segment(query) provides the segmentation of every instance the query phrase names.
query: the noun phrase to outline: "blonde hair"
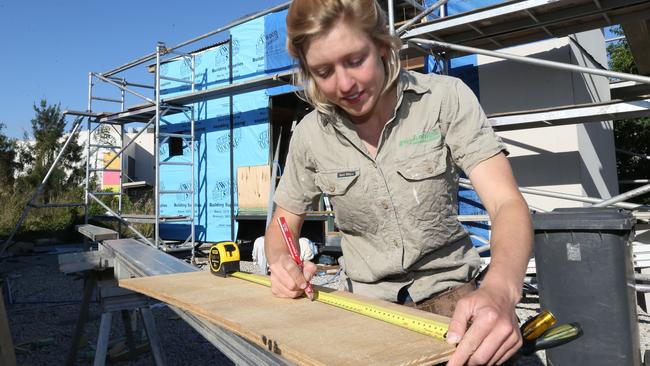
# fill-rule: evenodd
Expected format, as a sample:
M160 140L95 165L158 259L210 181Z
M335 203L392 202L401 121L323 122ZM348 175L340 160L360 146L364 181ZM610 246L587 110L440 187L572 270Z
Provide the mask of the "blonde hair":
M401 46L401 41L396 37L390 34L387 27L386 14L375 0L294 0L290 7L286 18L287 32L287 50L291 56L299 61L299 71L294 79L295 84L304 86L300 96L319 111L329 116L336 110L335 105L329 102L317 86L311 75L306 62L305 54L311 40L329 31L341 20L363 32L375 42L377 46L385 48L388 52L383 60L386 77L382 93L386 92L395 84L400 72L400 60L399 53Z

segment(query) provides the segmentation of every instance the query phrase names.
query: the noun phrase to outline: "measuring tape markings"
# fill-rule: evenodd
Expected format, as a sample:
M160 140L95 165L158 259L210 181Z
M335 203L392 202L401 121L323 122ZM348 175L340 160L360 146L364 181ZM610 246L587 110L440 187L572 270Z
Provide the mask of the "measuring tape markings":
M330 293L320 291L316 291L314 300L386 322L429 336L444 340L448 329L448 325L441 322L395 311L355 300L350 299L346 297ZM259 275L240 272L235 272L230 274L231 276L251 282L270 287L271 283L268 277Z

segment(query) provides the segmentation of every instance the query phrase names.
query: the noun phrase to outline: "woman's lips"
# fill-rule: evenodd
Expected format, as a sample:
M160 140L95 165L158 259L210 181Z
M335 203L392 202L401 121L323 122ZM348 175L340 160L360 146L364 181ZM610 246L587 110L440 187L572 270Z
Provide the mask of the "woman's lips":
M353 105L359 103L361 100L364 93L363 91L362 91L355 94L341 98L349 104Z

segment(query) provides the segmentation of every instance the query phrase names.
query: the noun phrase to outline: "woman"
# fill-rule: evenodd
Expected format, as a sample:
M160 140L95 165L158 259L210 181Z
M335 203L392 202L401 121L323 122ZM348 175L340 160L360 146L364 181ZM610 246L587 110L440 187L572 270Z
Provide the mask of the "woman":
M439 312L439 298L457 302L446 340L458 347L448 364L502 364L522 345L515 312L532 243L532 231L527 205L519 193L504 153L505 147L492 131L475 97L463 83L456 79L437 75L423 75L402 70L399 61L400 42L388 33L384 14L375 0L294 0L287 15L287 48L300 65L299 78L304 88L304 97L317 109L304 118L294 131L284 173L275 195L275 217L284 216L295 236L299 234L306 212L313 208L322 193L328 194L334 206L337 223L343 235L342 246L349 291ZM492 221L491 267L478 290L470 291L468 285L476 275L480 261L466 233L456 219L456 202L459 168L468 174ZM315 271L315 265L307 263L301 272L288 253L275 223L266 232L265 248L271 272L272 290L275 296L294 298L300 296Z

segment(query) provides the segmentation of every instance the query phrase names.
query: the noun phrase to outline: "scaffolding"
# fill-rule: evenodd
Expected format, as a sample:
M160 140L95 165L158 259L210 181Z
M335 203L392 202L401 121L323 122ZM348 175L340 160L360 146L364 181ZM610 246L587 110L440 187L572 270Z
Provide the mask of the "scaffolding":
M86 211L85 221L107 219L117 220L135 234L138 238L152 246L160 249L163 245L159 231L160 224L171 222L190 222L190 234L180 246L187 249L195 247L195 235L193 221L195 211L194 200L190 204L190 215L161 216L159 201L162 195L173 194L184 194L193 197L195 190L193 178L188 189L168 190L160 190L160 167L167 165L173 165L187 167L189 176L194 176L194 154L190 153L191 157L190 162L173 162L161 159L159 146L166 143L171 139L180 139L182 148L194 152L194 106L182 103L170 102L160 97L160 80L170 80L190 85L190 92L196 91L195 56L166 48L163 43L156 44L154 86L128 82L123 78L116 77L116 73L89 73L88 110L91 114L93 110L92 102L96 100L120 103L121 109L115 113L100 113L95 120L88 120L88 138L86 146L87 156L86 194L85 205L89 204L91 200L100 205L107 213L106 217L91 218ZM144 132L153 127L154 145L154 170L155 174L154 193L154 215L138 214L125 214L122 210L122 200L125 192L123 184L126 177L124 173L124 153ZM120 175L118 192L91 192L92 173L117 171ZM181 58L189 65L191 72L191 80L182 80L163 75L159 72L161 64L167 62L172 58ZM120 144L116 146L98 145L92 144L93 134L105 127L114 129L120 137ZM161 126L170 125L167 117L176 114L183 114L191 129L188 134L161 132ZM94 95L93 91L95 79L118 88L122 99L113 99ZM109 149L115 153L100 169L90 167L90 160L102 149ZM145 101L141 107L125 111L124 102L125 92ZM125 124L137 123L142 125L138 133L125 144ZM134 223L154 224L154 238L147 238L133 225ZM102 195L118 196L118 210L114 211L98 197ZM150 98L135 90L135 87L154 90L154 97ZM120 159L120 169L109 168L116 159ZM137 109L141 113L133 113Z
M529 0L503 3L452 16L446 16L445 6L448 0L440 0L429 6L414 0L388 0L384 3L388 11L391 30L402 37L405 42L404 54L406 58L431 55L444 62L455 56L466 54L482 54L490 56L575 72L606 76L648 85L650 81L649 77L614 72L598 69L507 54L493 49L523 44L638 19L650 13L650 4L640 0L616 1L597 1L585 0L568 2L541 0ZM649 99L637 94L628 99L560 107L550 109L492 114L488 116L495 130L504 131L558 125L594 122L610 119L632 118L650 115ZM229 84L225 86L187 93L164 100L171 105L183 105L283 85L289 82L295 70ZM259 13L241 19L226 26L167 49L172 51L189 45L261 16L286 9L290 1ZM146 119L158 110L153 106L141 105L120 113L102 116L99 120L114 121ZM157 55L151 54L104 73L110 76L151 60ZM441 17L427 22L426 16L438 9ZM397 30L395 17L400 12L405 17ZM645 193L644 189L635 190L639 194Z
M195 192L195 179L191 180L191 188L182 190L160 190L160 167L166 165L185 165L195 177L194 153L189 163L161 161L159 147L171 138L181 138L185 147L194 152L194 103L288 84L296 70L291 70L238 82L231 81L228 85L196 91L195 54L179 52L180 49L262 16L288 8L290 1L240 19L225 26L172 47L160 43L152 53L103 73L88 73L88 107L85 112L65 111L85 120L88 133L84 207L94 202L107 211L107 218L119 221L142 240L157 248L161 248L160 223L193 222L195 213L194 200L189 215L163 216L160 212L160 196L168 194L185 194L193 196ZM446 16L447 0L440 0L426 7L424 1L408 0L386 0L383 5L388 9L390 30L404 40L404 57L409 58L431 55L444 65L453 57L466 54L478 54L575 72L599 75L636 83L632 86L650 85L650 77L620 73L492 51L494 49L518 45L619 23L630 22L646 18L650 12L650 4L641 0L581 1L564 2L556 0L530 0L502 3L451 16ZM539 110L498 113L487 116L495 129L502 131L646 116L650 115L650 98L633 92L624 99ZM153 215L128 215L122 212L125 178L123 153L144 131L154 128L155 209ZM131 83L119 75L127 70L154 60L154 85ZM174 78L160 74L160 65L178 58L185 59L192 71L191 81ZM119 188L113 192L91 191L92 177L105 172L119 172ZM190 123L190 134L172 134L161 131L161 125L170 124L164 117L182 112ZM189 92L166 98L160 98L160 80L169 80L190 85ZM111 145L93 143L93 134L105 128L113 129L119 137L119 143ZM96 80L116 87L120 93L118 99L93 94ZM91 166L91 157L106 151L114 152L112 158L101 167ZM94 100L120 105L117 112L94 112ZM125 124L138 123L143 125L137 135L125 144ZM155 225L153 238L147 238L133 226L135 222ZM180 248L193 248L195 243L194 225L190 224L190 234ZM125 103L126 93L144 101L144 103L126 108ZM101 196L117 197L117 210L113 210L101 200ZM134 88L153 90L153 97L146 96ZM427 16L438 9L439 17L428 21ZM647 184L634 191L637 195L647 192ZM79 132L80 121L75 121L71 134ZM117 159L121 159L119 168L109 167ZM91 219L86 208L85 223ZM28 207L39 206L32 201ZM403 19L395 21L400 13ZM18 228L25 218L21 217Z
M116 220L131 231L140 239L157 248L166 247L160 236L160 223L190 222L190 234L178 248L194 248L195 242L194 218L195 208L193 199L189 215L164 216L160 212L160 197L169 194L185 194L193 196L195 192L195 180L191 179L191 188L179 190L160 190L160 167L167 165L185 165L195 177L194 153L189 163L160 161L160 146L173 138L182 139L185 147L194 152L194 103L288 84L295 73L294 69L237 82L230 81L228 85L202 90L196 90L195 54L180 52L181 49L262 16L287 9L290 1L255 14L251 15L172 47L159 43L152 53L108 71L88 73L88 106L86 112L66 111L65 115L74 115L85 120L89 138L86 142L85 221L98 218L89 218L87 206L93 202L101 206L107 213L105 219ZM430 55L444 66L452 57L468 54L478 54L575 72L605 76L633 83L620 89L627 91L626 98L603 102L548 108L543 110L517 111L487 115L495 130L502 131L650 116L650 98L642 94L648 87L639 89L639 85L650 85L650 77L627 74L509 54L492 50L557 37L562 37L573 33L647 18L650 13L650 3L640 0L583 0L568 2L553 0L528 0L502 3L451 16L446 15L447 0L440 0L426 7L424 1L408 0L386 0L383 4L388 11L390 30L404 40L403 54L406 59ZM154 131L155 178L154 185L154 215L130 215L123 212L124 181L129 179L124 170L124 160L120 158L129 146L151 127ZM118 75L135 67L154 60L154 85L133 83ZM191 81L162 75L159 71L162 64L179 58L184 59L192 71ZM119 172L119 188L113 192L92 191L91 187L94 175L106 172ZM190 124L190 134L172 134L161 131L161 126L170 124L165 117L183 112ZM190 85L189 92L165 98L160 95L160 80L168 80ZM111 128L119 138L119 143L112 145L92 142L93 135L105 128ZM119 92L118 98L94 95L95 81L114 86ZM95 112L93 104L95 100L119 105L118 112ZM154 224L154 238L147 238L134 227L134 223ZM101 167L91 166L91 159L98 161L97 154L107 151L113 152L112 158ZM141 123L140 131L125 143L125 124ZM31 207L37 207L38 188L35 196L23 213L17 227L4 246L12 239ZM113 210L100 200L101 195L117 198L117 210ZM139 98L145 103L125 108L126 94ZM648 184L625 196L629 198L647 192ZM80 123L79 119L73 123L72 134L80 132ZM426 17L437 10L440 16L430 21ZM149 90L154 96L147 96L135 88ZM109 166L117 159L121 159L118 169Z

